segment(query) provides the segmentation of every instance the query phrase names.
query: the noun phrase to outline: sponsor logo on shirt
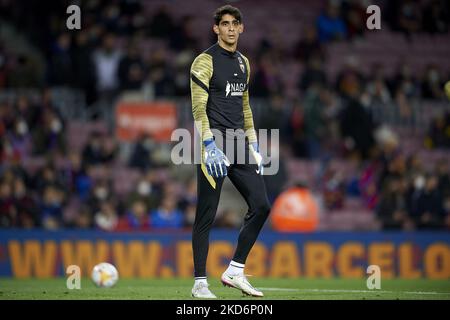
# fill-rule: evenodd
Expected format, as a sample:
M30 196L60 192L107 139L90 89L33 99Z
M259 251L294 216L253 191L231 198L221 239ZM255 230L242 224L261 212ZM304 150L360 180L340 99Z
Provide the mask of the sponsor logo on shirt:
M242 96L246 88L246 84L244 83L229 83L229 81L227 81L226 90L226 97L231 96Z

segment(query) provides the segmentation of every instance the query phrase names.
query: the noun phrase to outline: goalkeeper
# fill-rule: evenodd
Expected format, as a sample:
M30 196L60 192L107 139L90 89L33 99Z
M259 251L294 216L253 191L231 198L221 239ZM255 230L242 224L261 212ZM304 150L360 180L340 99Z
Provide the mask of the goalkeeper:
M191 67L191 91L193 116L201 136L202 144L202 164L197 167L198 191L198 202L192 237L195 280L191 296L199 298L217 298L209 289L206 274L206 263L209 245L209 233L216 214L223 182L226 175L244 198L249 207L240 232L236 249L233 257L221 278L223 284L237 289L248 295L262 297L263 293L250 285L244 273L246 259L260 232L270 212L270 206L266 193L263 177L262 157L259 152L252 112L249 103L248 85L250 74L250 67L248 59L236 50L239 36L243 31L242 16L237 8L227 5L215 10L213 30L218 35L218 42L196 57ZM245 163L240 164L235 161L231 162L225 154L238 154L237 142L245 142ZM223 149L216 145L212 130L222 133ZM224 150L230 144L224 140L232 140L233 150ZM243 129L232 134L226 133L227 129ZM255 160L250 163L250 155Z

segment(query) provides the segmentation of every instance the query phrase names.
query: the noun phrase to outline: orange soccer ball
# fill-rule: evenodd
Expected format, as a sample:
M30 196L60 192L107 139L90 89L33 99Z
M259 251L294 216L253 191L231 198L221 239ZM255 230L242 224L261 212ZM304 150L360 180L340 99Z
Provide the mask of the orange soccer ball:
M273 205L271 215L272 226L276 231L285 232L311 232L317 230L318 220L318 205L309 189L300 187L294 187L280 194Z

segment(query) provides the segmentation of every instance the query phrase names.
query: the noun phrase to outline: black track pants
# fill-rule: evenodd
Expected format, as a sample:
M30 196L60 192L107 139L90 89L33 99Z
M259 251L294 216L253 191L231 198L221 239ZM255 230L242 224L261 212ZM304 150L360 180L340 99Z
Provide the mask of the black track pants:
M267 197L264 181L262 176L256 173L257 166L253 164L233 164L228 169L228 177L243 197L249 208L240 231L237 245L233 260L239 263L245 264L246 259L260 232L270 212L270 204ZM220 197L221 189L225 178L214 179L210 176L202 169L201 165L197 165L198 197L198 202L192 237L195 277L202 277L206 276L206 263L209 245L209 233L215 217Z

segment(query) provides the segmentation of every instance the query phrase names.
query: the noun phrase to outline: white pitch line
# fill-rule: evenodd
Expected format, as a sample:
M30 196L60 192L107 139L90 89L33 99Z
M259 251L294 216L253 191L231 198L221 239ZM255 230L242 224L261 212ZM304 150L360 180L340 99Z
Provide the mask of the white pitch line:
M290 288L259 288L257 289L268 291L301 291L300 289Z
M340 293L399 293L423 295L427 295L446 294L450 295L450 292L445 292L423 291L411 291L403 292L399 291L379 290L351 290L329 289L305 289L285 288L259 288L257 289L268 291L286 291L305 292L309 292Z
M405 292L403 293L410 294L425 294L423 295L430 294L450 294L450 292L440 292L424 291L420 291L418 292Z

